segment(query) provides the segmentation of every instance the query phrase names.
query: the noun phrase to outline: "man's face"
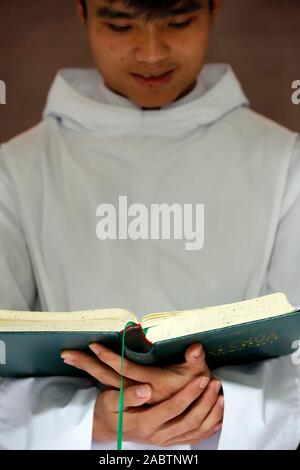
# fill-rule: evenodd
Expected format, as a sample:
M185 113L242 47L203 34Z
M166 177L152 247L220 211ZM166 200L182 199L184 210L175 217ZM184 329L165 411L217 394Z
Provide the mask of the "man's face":
M87 26L90 43L96 65L106 84L113 91L128 98L139 107L148 109L164 107L182 97L194 88L197 77L204 63L213 16L209 8L208 0L183 1L184 8L178 8L177 4L170 12L169 16L149 21L142 17L138 17L132 8L127 8L123 0L89 0Z

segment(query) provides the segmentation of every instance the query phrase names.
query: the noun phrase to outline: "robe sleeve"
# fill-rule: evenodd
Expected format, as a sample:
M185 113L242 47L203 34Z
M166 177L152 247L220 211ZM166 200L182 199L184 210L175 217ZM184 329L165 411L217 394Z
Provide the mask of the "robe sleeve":
M93 410L96 397L99 392L90 380L64 377L13 379L0 378L0 450L73 449L90 449L92 444L92 434ZM33 271L23 231L19 218L15 195L5 164L4 158L0 150L0 309L27 310L33 310L36 294L36 288Z
M223 427L215 446L222 450L232 449L237 450L289 450L296 449L300 441L300 365L293 354L291 355L245 366L224 367L214 371L216 376L221 379L223 387L225 403ZM269 266L259 296L280 291L286 294L291 304L300 306L300 240L299 233L300 211L300 140L298 136L290 165L285 192L282 204L280 220ZM295 333L296 339L300 339L300 331ZM204 445L200 443L199 448Z

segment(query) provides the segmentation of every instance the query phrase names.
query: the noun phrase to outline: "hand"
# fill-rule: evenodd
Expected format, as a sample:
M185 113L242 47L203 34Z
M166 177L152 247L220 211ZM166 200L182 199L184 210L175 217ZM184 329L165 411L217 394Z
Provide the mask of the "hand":
M198 443L211 437L220 430L223 413L223 397L218 395L222 383L215 380L209 381L208 377L202 376L194 379L175 395L162 403L149 407L143 405L150 403L152 390L149 385L129 386L124 392L123 441L137 442L165 447L175 445ZM119 391L111 390L105 390L98 396L95 407L93 437L94 441L106 442L115 441L117 437Z
M169 398L181 389L194 378L200 375L212 377L209 369L205 361L205 354L203 348L200 344L195 344L187 348L185 355L185 362L181 364L168 366L164 368L144 366L132 362L125 358L123 361L123 384L125 388L131 385L142 383L151 385L152 393L149 404L156 404ZM91 348L98 358L94 358L82 352L76 351L65 351L62 355L66 363L85 371L102 383L106 384L115 388L119 388L120 380L121 356L102 345L92 343Z

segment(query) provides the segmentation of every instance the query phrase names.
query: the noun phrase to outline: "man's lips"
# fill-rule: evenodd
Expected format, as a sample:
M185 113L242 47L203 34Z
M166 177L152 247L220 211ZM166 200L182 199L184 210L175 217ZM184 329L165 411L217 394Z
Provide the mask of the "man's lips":
M136 73L132 73L132 75L136 80L138 83L144 86L149 87L158 87L163 85L169 82L172 78L174 74L174 69L162 72L138 74Z
M158 78L169 73L175 69L165 69L167 70L155 71L157 72L152 71L139 73L133 73L133 75L136 75L145 78Z

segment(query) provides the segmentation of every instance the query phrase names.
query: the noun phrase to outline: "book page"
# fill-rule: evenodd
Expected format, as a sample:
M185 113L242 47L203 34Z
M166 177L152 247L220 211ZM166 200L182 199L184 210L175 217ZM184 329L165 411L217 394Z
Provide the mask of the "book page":
M20 311L0 310L0 332L37 331L93 331L97 332L102 331L121 331L128 321L138 322L134 313L128 310L112 308L114 309L106 309L66 312L36 312Z
M147 333L147 339L152 342L159 341L172 338L211 330L239 324L263 319L294 312L295 308L288 301L285 294L277 293L240 302L184 311L164 312L153 315L146 315L142 321L143 327L149 329Z

